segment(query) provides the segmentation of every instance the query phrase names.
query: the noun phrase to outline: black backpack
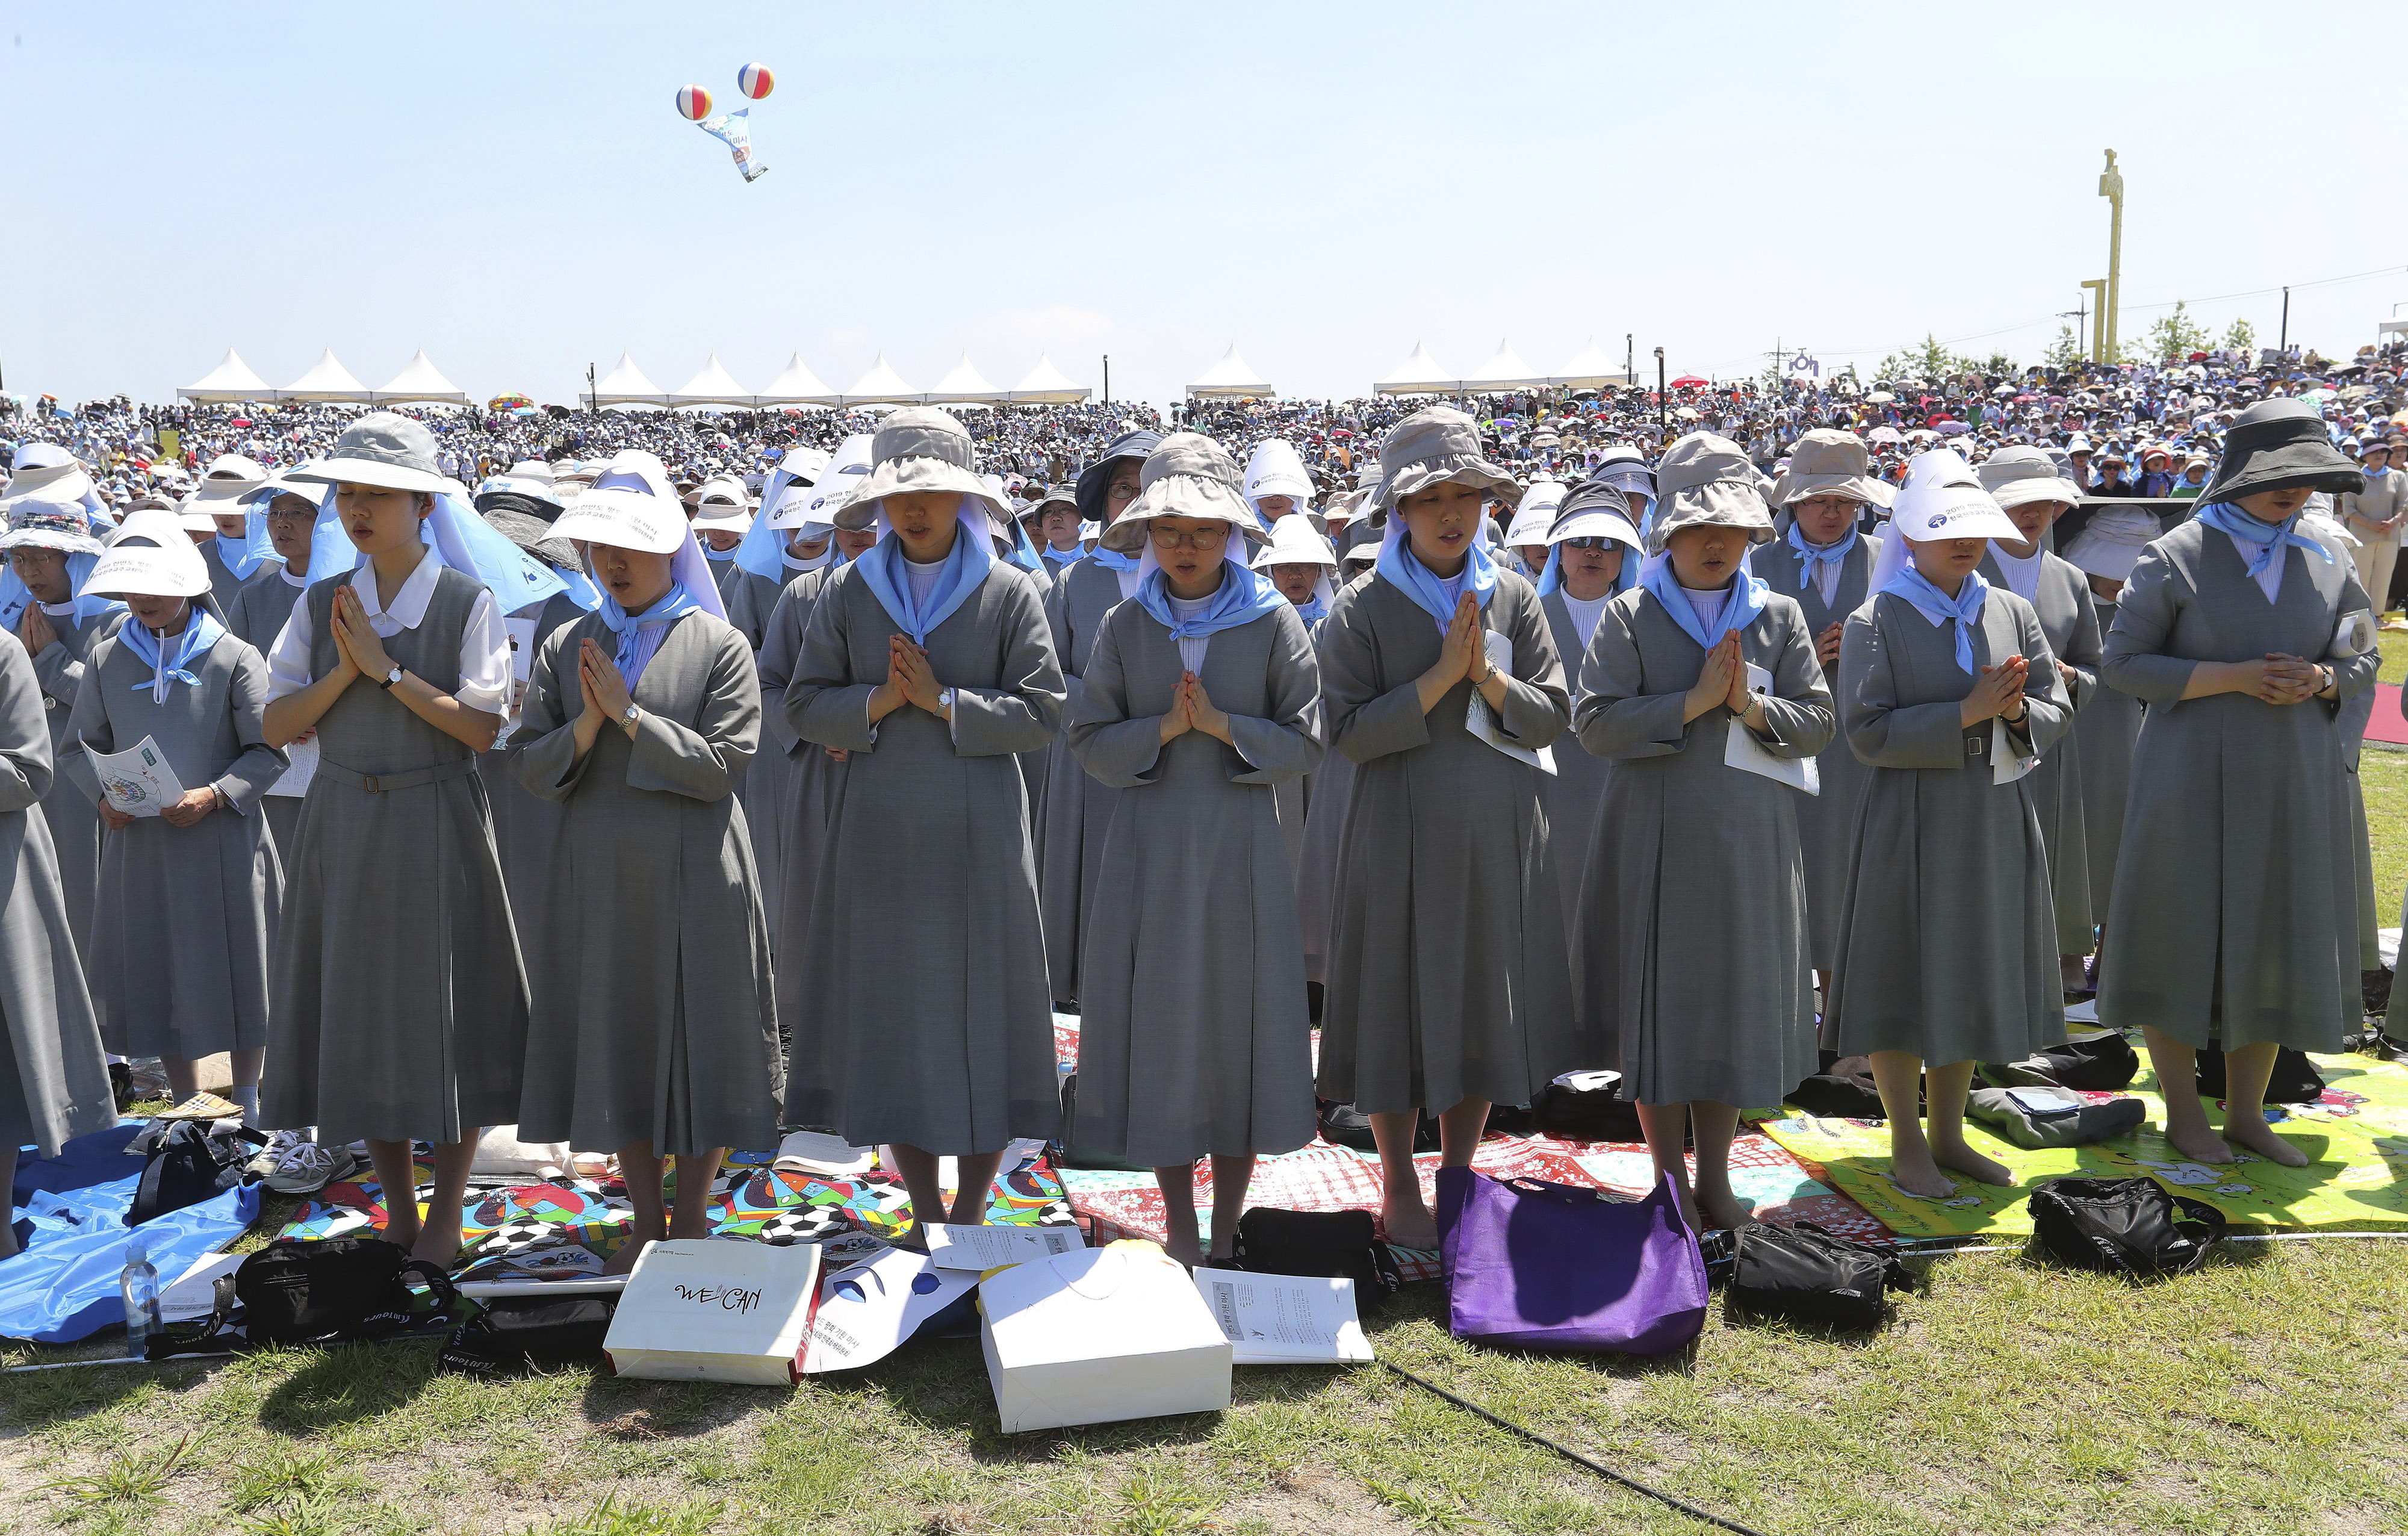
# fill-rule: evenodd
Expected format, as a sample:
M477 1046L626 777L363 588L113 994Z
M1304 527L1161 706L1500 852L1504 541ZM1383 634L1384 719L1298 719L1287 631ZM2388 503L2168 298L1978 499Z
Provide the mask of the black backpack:
M464 1374L494 1376L535 1363L556 1363L600 1357L619 1297L607 1293L559 1297L533 1296L497 1298L483 1302L476 1313L453 1332L438 1357L439 1369Z
M2040 1184L2028 1199L2037 1238L2051 1256L2066 1266L2140 1278L2189 1272L2203 1264L2212 1246L2227 1232L2227 1217L2214 1206L2189 1197L2174 1194L2153 1179L2143 1177L2114 1179L2063 1177Z
M2122 1090L2129 1084L2139 1070L2139 1054L2119 1031L2110 1029L2071 1037L2063 1044L2048 1047L2014 1063L1987 1065L1982 1069L1991 1081L2004 1086L2046 1084L2079 1090L2111 1092Z
M1813 1222L1788 1227L1759 1223L1738 1229L1733 1242L1727 1294L1727 1304L1746 1312L1839 1328L1870 1328L1884 1321L1886 1291L1912 1289L1914 1279L1895 1253L1842 1239Z
M2302 1052L2289 1047L2280 1047L2264 1096L2265 1101L2279 1103L2318 1103L2326 1088L2325 1079ZM2200 1096L2222 1100L2227 1095L2227 1062L2223 1052L2208 1049L2196 1053L2196 1087Z
M427 1321L449 1313L458 1296L448 1272L430 1263L414 1259L401 1247L374 1237L277 1242L249 1256L235 1273L235 1294L243 1306L247 1337L254 1342L313 1343L351 1342L402 1331L422 1319L406 1277L414 1274L424 1280L433 1301Z
M1785 1097L1785 1101L1813 1117L1885 1119L1886 1113L1873 1081L1868 1057L1859 1055L1834 1059L1820 1071L1805 1079Z
M1618 1097L1618 1081L1598 1088L1581 1089L1551 1082L1532 1100L1533 1118L1538 1131L1582 1141L1627 1143L1645 1141L1634 1101Z
M1256 1207L1244 1212L1237 1228L1234 1261L1226 1266L1259 1273L1354 1279L1359 1310L1373 1300L1393 1295L1403 1285L1400 1272L1389 1248L1376 1240L1374 1219L1369 1212L1356 1210L1319 1213Z
M184 1120L165 1123L156 1138L141 1173L126 1220L130 1227L206 1200L246 1182L245 1165L257 1149L267 1144L268 1137L237 1126L213 1136L209 1122Z

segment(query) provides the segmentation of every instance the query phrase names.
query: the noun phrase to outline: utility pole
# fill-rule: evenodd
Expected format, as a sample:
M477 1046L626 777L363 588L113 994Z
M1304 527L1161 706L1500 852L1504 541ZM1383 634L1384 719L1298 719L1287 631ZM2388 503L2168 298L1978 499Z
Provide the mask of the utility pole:
M2084 338L2086 333L2087 308L2086 303L2078 306L2076 310L2057 312L2057 318L2074 318L2077 322L2077 354L2084 350Z
M2111 238L2109 273L2106 281L2105 305L2101 311L2101 329L2105 362L2112 364L2119 362L2120 280L2120 239L2125 186L2116 164L2115 151L2106 150L2106 165L2099 183L2099 194L2109 199L2111 206Z
M589 417L598 415L598 385L596 381L596 372L595 365L589 361L588 374L589 387Z
M1666 380L1665 352L1663 348L1659 346L1653 350L1658 370L1659 431L1667 429L1669 424L1669 395Z
M2094 363L2104 363L2111 360L2108 354L2108 280L2086 280L2080 286L2093 293L2096 302L2092 312L2098 316L2100 324L2091 331L2090 357Z
M1110 383L1110 361L1109 354L1102 355L1103 373L1103 403L1109 405L1111 401Z
M1635 360L1635 352L1632 333L1626 333L1626 384L1632 384L1636 383Z
M2277 352L2278 357L2286 359L2287 350L2287 330L2288 287L2283 288L2283 299L2281 327Z

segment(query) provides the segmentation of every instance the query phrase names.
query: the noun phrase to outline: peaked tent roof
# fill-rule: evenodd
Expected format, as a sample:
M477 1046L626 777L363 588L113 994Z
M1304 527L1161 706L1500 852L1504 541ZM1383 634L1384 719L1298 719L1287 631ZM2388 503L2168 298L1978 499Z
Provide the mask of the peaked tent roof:
M1071 404L1088 399L1092 391L1073 384L1050 362L1050 357L1042 353L1036 366L1006 394L1006 398L1015 404Z
M713 352L709 357L705 366L678 391L671 393L668 398L673 405L731 405L750 408L756 399L728 374Z
M831 405L838 397L804 364L796 352L786 366L754 400L763 406L806 405Z
M647 378L633 361L631 353L623 351L622 358L610 372L602 377L585 398L594 407L636 405L666 406L669 397Z
M380 403L396 403L404 401L423 401L466 404L469 398L437 369L423 350L420 348L404 369L382 388L372 393L374 400Z
M1534 370L1513 352L1508 341L1501 339L1498 350L1482 366L1461 382L1467 393L1474 393L1542 388L1550 383L1548 377Z
M236 350L230 347L217 366L194 383L178 390L178 397L206 403L216 403L274 399L275 392L240 359Z
M1630 373L1602 352L1593 335L1582 350L1546 380L1552 386L1578 389L1592 389L1633 382Z
M367 402L371 397L370 392L359 383L336 359L330 349L325 349L315 365L290 386L276 392L276 397L281 400Z
M920 397L924 402L934 404L949 403L985 404L1000 403L1007 398L1006 392L997 389L979 373L966 351L956 364L938 383Z
M845 405L870 404L919 404L924 396L905 382L894 370L881 352L872 366L838 400Z
M1185 389L1189 397L1268 398L1275 396L1276 392L1260 379L1242 359L1234 342L1222 358Z
M1423 343L1417 341L1412 352L1396 368L1374 383L1374 393L1383 395L1432 394L1453 394L1459 383L1436 362Z

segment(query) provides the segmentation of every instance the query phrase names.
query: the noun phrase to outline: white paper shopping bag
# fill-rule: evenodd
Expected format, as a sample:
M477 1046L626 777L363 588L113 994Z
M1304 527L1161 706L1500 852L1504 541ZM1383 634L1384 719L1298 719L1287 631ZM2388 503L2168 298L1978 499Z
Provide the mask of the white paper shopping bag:
M816 1290L821 1251L813 1243L780 1246L729 1240L656 1242L648 1248L631 1273L605 1340L604 1351L616 1374L627 1377L710 1380L752 1385L788 1385L799 1379L799 1355Z

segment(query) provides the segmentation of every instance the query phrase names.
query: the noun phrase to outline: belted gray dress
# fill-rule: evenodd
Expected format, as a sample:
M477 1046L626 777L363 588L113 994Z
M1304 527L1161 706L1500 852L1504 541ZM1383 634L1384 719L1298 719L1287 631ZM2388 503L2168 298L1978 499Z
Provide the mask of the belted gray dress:
M1088 773L1070 749L1067 730L1057 734L1049 752L1043 797L1043 843L1039 856L1045 954L1054 1000L1072 1003L1080 1000L1080 967L1085 934L1099 886L1103 846L1118 792ZM1065 718L1075 716L1082 675L1106 615L1124 599L1121 573L1089 557L1070 566L1044 594L1044 611L1068 693Z
M2286 545L2277 601L2252 581L2231 537L2192 520L2143 550L2105 645L2104 680L2148 704L2137 744L2098 1003L2102 1023L2150 1026L2193 1047L2232 1048L2270 1041L2307 1051L2334 1051L2361 1020L2355 828L2339 711L2374 682L2380 654L2336 657L2331 650L2341 616L2370 606L2347 551L2320 538L2316 553ZM2280 652L2329 665L2341 697L2277 707L2238 692L2184 700L2181 696L2198 663L2243 661Z
M116 1106L79 955L76 950L49 825L34 809L51 789L54 778L50 729L33 664L13 634L0 631L0 869L8 877L0 883L0 1023L8 1049L0 1058L0 1133L54 1158L67 1140L116 1125Z
M471 748L425 723L366 677L357 677L319 721L321 767L305 799L275 977L261 1115L265 1125L319 1127L322 1142L360 1140L457 1141L466 1131L518 1120L529 995L495 849L486 795ZM438 572L420 624L381 640L394 662L445 694L458 688L461 641L480 586L448 567ZM308 588L313 680L337 669L330 619L334 589L352 579L349 572Z
M262 722L270 680L262 653L232 634L221 635L207 653L183 664L200 683L172 682L164 703L151 700L152 668L121 641L122 631L95 644L70 724L71 753L118 753L152 739L186 790L213 786L226 802L186 828L151 815L108 834L103 847L101 886L107 920L97 924L86 969L105 1045L117 1055L186 1059L266 1044L271 954L281 907L283 877L273 837L258 810L265 790L288 766L284 753L265 744ZM96 808L101 791L86 759L85 772Z
M1581 888L1604 807L1612 763L1584 743L1576 730L1567 731L1553 746L1556 774L1532 773L1548 823L1567 937L1567 954L1574 969L1576 998L1581 943ZM1576 703L1581 690L1579 672L1591 637L1583 636L1560 591L1541 596L1541 603L1565 671L1568 691Z
M738 772L738 782L761 885L762 904L772 934L777 931L785 885L781 865L780 821L792 786L793 761L784 752L762 750ZM756 660L763 651L771 620L787 582L760 576L742 567L721 584L728 623L742 638Z
M870 727L868 696L886 680L890 638L899 630L854 562L830 576L812 610L782 707L797 738L850 752L833 812L831 847L818 872L810 933L798 963L806 981L793 1021L785 1112L790 1124L832 1126L854 1143L901 1142L947 1156L1001 1151L1015 1138L1054 1138L1060 1127L1058 1079L1025 793L1012 754L1044 747L1059 721L1064 694L1035 578L998 562L964 603L927 635L926 656L938 684L956 690L952 723L909 703Z
M271 650L305 588L287 581L282 561L267 561L237 589L232 602L225 606L225 628L265 656ZM264 819L275 841L280 860L290 863L297 840L302 796L269 794L261 796L256 812Z
M1636 588L1614 596L1601 616L1583 666L1572 722L1587 750L1612 763L1583 889L1580 998L1584 1026L1613 1047L1599 1062L1623 1073L1622 1097L1651 1105L1711 1099L1741 1106L1775 1105L1818 1067L1814 1001L1797 804L1809 798L1788 785L1725 762L1734 714L1723 704L1684 723L1686 692L1698 682L1707 653L1650 591ZM1815 757L1836 730L1808 619L1795 601L1774 594L1740 636L1742 658L1772 675L1763 707L1772 738L1759 742L1775 758Z
M2076 716L2070 735L2076 739L2080 770L2086 868L2091 909L2095 920L2107 916L2116 868L2134 752L2143 712L2140 699L2102 681ZM2095 621L2102 639L2113 625L2118 605L2091 595Z
M479 774L484 784L499 862L522 955L530 957L550 933L548 907L564 814L561 803L531 793L509 767L509 750L518 733L502 738L494 751L479 754ZM589 611L565 593L552 596L539 610L530 640L536 655L557 630L586 616ZM519 733L526 729L523 711Z
M778 1134L781 1060L773 995L770 946L746 817L734 785L760 741L760 695L752 653L738 632L704 611L673 620L631 693L641 713L632 741L624 727L605 724L582 760L576 757L575 723L584 708L575 672L582 640L615 648L616 637L598 614L558 628L538 652L509 756L509 768L532 795L565 807L546 905L549 932L529 951L533 999L526 1038L531 1061L517 1117L522 1138L603 1152L647 1141L656 1156L692 1156L716 1147L771 1147Z
M31 661L39 684L38 703L49 725L50 754L57 770L36 813L49 824L62 891L79 956L87 961L93 952L100 860L106 832L96 809L97 783L81 754L70 754L69 722L93 648L125 620L120 610L86 621L72 615L46 614L58 639Z
M789 1038L808 978L801 963L812 923L814 893L830 847L834 811L847 768L821 745L797 738L784 710L785 694L794 678L803 636L819 596L839 566L836 562L799 574L787 583L769 620L758 662L765 722L760 757L778 756L788 762L783 798L775 811L774 831L781 889L771 931L776 957L776 985L781 1028Z
M1809 945L1814 969L1828 972L1835 967L1857 804L1871 773L1838 730L1816 756L1820 793L1812 797L1793 789L1807 897ZM1869 578L1884 540L1861 532L1842 561L1830 603L1823 601L1819 582L1804 579L1804 565L1784 538L1753 552L1751 572L1800 605L1811 639L1860 608L1869 594ZM1839 669L1837 660L1822 669L1826 688L1837 696Z
M1355 774L1354 761L1340 751L1328 751L1312 776L1297 883L1299 916L1308 982L1325 984L1332 923L1336 869ZM1314 625L1313 636L1317 660L1327 626L1326 617ZM1368 571L1354 579L1357 582L1369 580ZM1325 731L1326 727L1326 700L1325 696Z
M1316 1136L1308 1007L1292 877L1274 802L1274 786L1294 782L1322 757L1318 673L1306 626L1291 605L1211 635L1197 674L1214 706L1228 714L1233 746L1195 729L1164 742L1159 730L1182 674L1181 649L1162 622L1133 601L1111 611L1090 655L1068 739L1086 770L1119 792L1101 859L1106 899L1092 913L1083 970L1075 1144L1144 1166L1186 1165L1202 1156L1292 1152Z
M2068 729L2028 777L2049 859L2058 949L2061 955L2088 955L2096 938L2088 866L2088 841L2082 789L2081 738L2078 729ZM2086 578L2079 568L2043 548L2032 604L2054 657L2075 672L2067 691L2076 723L2099 694L2100 636ZM1985 555L1978 571L1996 588L2008 585L1994 553Z
M1446 1110L1469 1097L1513 1105L1597 1054L1576 1026L1549 830L1531 768L1469 734L1465 717L1472 685L1460 680L1425 715L1416 681L1438 661L1443 633L1429 613L1377 573L1340 594L1319 637L1325 707L1332 743L1357 765L1338 860L1318 1080L1319 1097L1372 1113ZM1500 571L1483 610L1485 626L1509 638L1513 658L1498 725L1507 737L1531 749L1555 743L1570 719L1563 668L1536 594L1520 575Z
M1825 1005L1824 1042L1847 1055L1899 1050L1940 1067L1965 1061L2007 1062L2064 1039L2063 1002L2052 887L2029 774L1999 785L1990 752L1994 721L1963 727L1959 710L1983 668L2021 653L2028 664L2026 730L2009 744L2021 754L2049 752L2069 726L2070 706L2036 613L2019 596L1993 586L1971 635L1972 673L1956 665L1955 622L1934 625L1900 596L1879 593L1844 622L1841 665L1841 725L1855 754L1873 768L1859 804L1834 979Z

